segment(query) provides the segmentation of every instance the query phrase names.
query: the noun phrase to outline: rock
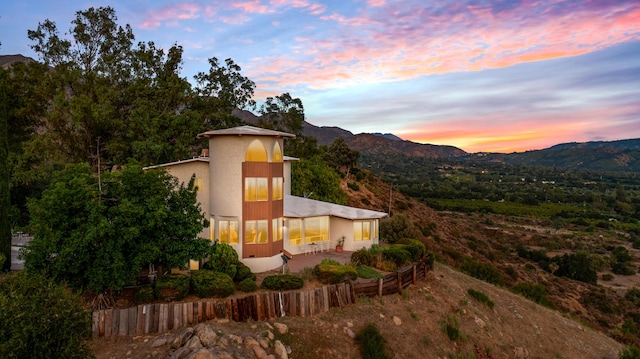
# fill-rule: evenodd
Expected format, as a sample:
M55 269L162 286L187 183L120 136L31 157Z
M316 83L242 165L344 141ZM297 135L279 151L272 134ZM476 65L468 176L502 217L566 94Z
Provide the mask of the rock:
M286 334L288 331L288 327L286 324L278 323L274 323L274 326L277 331L281 334Z
M393 321L396 326L400 326L402 324L402 320L398 317L397 316L393 316L392 321L393 319Z
M190 359L216 359L212 353L208 350L204 348L196 352Z
M255 345L260 345L257 340L251 337L246 337L244 340L244 344L245 348L250 349Z
M514 354L515 358L520 359L525 359L529 358L529 353L527 349L521 347L518 347L514 348Z
M266 338L260 338L258 341L260 346L265 349L268 349L270 346L270 341Z
M187 355L191 353L191 349L186 347L180 347L174 352L172 354L169 358L172 359L184 359L188 356Z
M267 358L267 354L265 350L260 346L258 345L256 345L252 347L254 353L258 359L265 359Z
M275 337L275 336L273 332L269 330L268 329L265 333L265 335L269 340L273 341Z
M218 359L234 359L232 355L226 352L222 352L218 353ZM240 359L243 357L239 357L236 359Z
M213 347L216 343L218 339L217 335L211 326L206 324L199 324L195 327L195 331L201 342L204 347Z
M347 327L344 327L343 330L347 335L353 339L355 338L355 335L351 329Z
M384 314L380 313L379 315L381 319L384 319L385 318Z
M484 328L486 325L484 321L480 318L476 316L475 316L474 320L476 324L482 328Z
M189 348L193 351L203 348L202 344L198 336L192 336L189 340L189 341L184 345Z
M275 328L268 322L264 322L264 324L269 330L273 330ZM279 323L275 323L273 324L277 324Z
M229 319L225 319L227 318L223 319L218 319L217 322L219 324L227 324L229 323Z
M183 345L185 343L190 339L194 332L194 329L191 327L187 327L178 334L172 342L172 348L176 349Z
M277 358L284 359L288 359L288 355L287 350L283 343L279 340L276 340L274 344L274 351Z
M354 326L353 322L349 321L347 323L347 327L352 328Z
M158 347L163 346L167 343L167 339L165 338L157 338L159 339L155 339L151 344L151 347L154 348Z
M231 334L229 335L228 336L229 340L237 344L242 344L243 340L242 338L236 335Z

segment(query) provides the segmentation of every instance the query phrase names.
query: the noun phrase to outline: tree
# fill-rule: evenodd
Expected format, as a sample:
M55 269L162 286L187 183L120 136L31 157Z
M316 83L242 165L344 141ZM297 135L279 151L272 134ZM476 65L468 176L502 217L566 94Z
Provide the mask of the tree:
M292 169L291 179L292 187L292 194L322 201L340 204L346 204L346 194L340 187L340 176L324 162L318 155L309 159L304 159L299 162L292 162Z
M356 164L360 156L359 151L351 150L343 138L337 138L332 142L323 156L328 165L341 172L344 171L344 172L348 178L350 171Z
M209 241L197 237L207 223L196 201L196 193L192 181L186 186L178 184L177 179L160 170L142 171L138 164L132 161L122 171L105 173L99 178L93 174L87 164L70 165L64 170L56 173L50 187L42 193L42 199L30 201L31 227L34 238L28 245L24 254L25 269L30 272L41 272L59 281L64 281L77 288L89 289L101 293L109 289L117 291L132 281L142 268L153 263L169 268L183 266L191 259L201 259L207 254Z
M419 239L421 236L420 230L414 225L406 215L402 214L398 214L391 217L383 219L380 223L380 239L389 243L395 243L403 239Z
M9 75L6 70L0 69L0 97L0 255L4 256L5 260L0 264L0 271L6 271L10 270L11 262L11 229L9 217L9 207L11 207L9 186L8 149L8 124L7 95L8 88L7 83Z
M243 109L247 107L251 108L255 107L255 101L252 99L256 85L253 81L241 74L241 67L229 58L225 60L225 66L220 65L218 58L214 57L209 59L210 68L208 73L200 72L193 77L197 83L195 91L197 95L192 106L194 110L198 111L205 120L205 126L209 129L215 129L226 128L236 126L241 123L240 119L232 115L232 111L236 108Z
M309 158L318 153L316 139L312 137L303 135L303 128L305 119L304 108L302 102L299 98L294 98L288 93L284 93L274 97L268 97L260 109L261 118L258 124L262 127L294 134L296 139L285 139L285 149L288 155L301 158Z
M79 296L74 294L62 284L58 284L42 275L35 275L23 272L12 275L0 283L0 357L9 359L18 358L93 358L87 342L91 334L91 319L90 314L82 308Z

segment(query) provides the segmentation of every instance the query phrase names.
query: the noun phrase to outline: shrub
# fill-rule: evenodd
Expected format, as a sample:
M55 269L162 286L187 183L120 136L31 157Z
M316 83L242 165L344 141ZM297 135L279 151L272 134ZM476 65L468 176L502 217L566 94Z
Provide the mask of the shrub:
M323 258L320 264L327 265L341 265L338 261L331 259L327 258Z
M459 329L459 322L457 317L453 314L446 314L439 322L442 331L447 334L448 338L452 341L455 341L461 337Z
M91 333L91 315L80 306L81 298L64 287L43 276L22 272L8 277L0 283L0 358L89 358L93 357L87 343Z
M358 184L354 182L348 182L347 184L348 188L352 189L354 191L359 191L359 189L360 189Z
M406 250L404 245L392 245L394 246L384 248L382 254L384 258L393 262L398 266L402 266L407 263L411 261L411 254Z
M504 285L504 280L502 276L498 270L490 264L477 261L470 259L466 259L460 267L461 271L475 278L500 286Z
M358 276L359 277L367 279L374 278L383 278L382 274L376 270L368 266L364 265L358 265L356 269Z
M614 276L608 273L605 273L604 275L603 273L601 277L603 281L610 281L614 279Z
M258 288L257 284L255 280L256 279L249 278L245 278L237 284L237 289L243 292L247 293L256 291Z
M561 278L562 276L592 284L597 284L597 274L592 265L590 258L585 253L579 253L575 254L565 254L559 258L559 269L553 273Z
M0 252L0 271L2 267L3 269L4 264L6 260L7 259L5 254L2 252Z
M489 308L493 308L495 304L494 302L489 299L487 295L482 292L469 288L467 292L472 297L482 303L486 304Z
M285 274L280 275L273 275L265 277L262 282L261 286L266 289L275 290L288 290L299 289L304 286L304 281L300 277L293 275Z
M512 287L511 290L515 293L519 294L530 300L547 307L553 308L553 304L548 297L548 293L545 287L539 284L534 283L530 282L522 282Z
M192 274L192 282L194 293L199 297L225 297L234 293L235 289L234 283L230 276L225 273L217 272L210 270L200 270Z
M146 303L151 302L155 299L155 295L153 286L149 285L148 285L140 287L134 294L134 299L136 303Z
M314 269L314 273L322 283L329 284L335 284L351 280L356 280L358 276L356 269L350 265L346 265L324 264L322 263L317 265Z
M211 246L209 260L203 267L203 269L208 269L227 274L230 278L235 278L239 263L237 252L229 244L223 243L216 243Z
M625 295L625 298L630 301L634 303L635 305L640 306L640 289L635 287L634 287L630 289L629 289Z
M351 261L354 265L358 265L375 266L376 258L373 253L371 253L367 248L362 248L352 253L351 257Z
M250 268L243 263L239 261L238 262L236 266L237 270L234 279L235 282L239 282L247 278L253 278L254 282L256 279L256 277L254 273L252 273Z
M426 253L426 246L421 241L413 239L410 239L408 244L405 245L404 248L406 251L410 253L411 262L412 261L417 261L424 257Z
M627 348L620 354L619 359L636 359L640 358L640 349L633 345Z
M190 280L188 276L180 274L169 274L158 277L155 284L155 294L156 298L168 300L180 300L187 296L190 290Z
M388 359L389 357L385 352L385 342L377 327L372 323L368 323L363 329L359 331L355 337L355 340L359 346L362 359Z

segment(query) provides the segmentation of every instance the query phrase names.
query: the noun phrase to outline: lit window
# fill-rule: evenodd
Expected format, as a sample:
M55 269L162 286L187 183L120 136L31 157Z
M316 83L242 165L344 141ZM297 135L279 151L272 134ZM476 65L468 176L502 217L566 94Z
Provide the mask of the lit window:
M268 160L267 152L264 146L261 141L256 139L256 140L252 141L248 147L245 154L245 162L267 162Z
M272 200L281 200L283 197L283 178L281 177L273 177L272 180Z
M194 181L194 187L197 191L201 191L203 188L203 179L201 178L195 178Z
M282 151L279 142L276 142L273 149L273 158L272 162L282 162L283 160Z
M245 221L245 244L262 244L268 242L268 220L253 220L251 221Z
M238 221L234 220L219 220L219 240L221 243L234 244L238 244L238 231L239 225Z
M367 221L362 221L364 222L354 222L354 240L356 241L367 240L371 240L371 222Z
M304 239L305 243L314 243L327 240L329 231L329 218L325 216L326 217L317 217L309 218L305 219L304 226Z
M268 201L268 182L267 178L259 177L245 177L245 201Z
M288 219L289 233L289 241L291 246L302 245L302 219Z
M274 242L283 240L283 227L282 223L283 219L280 217L281 218L276 218L272 219L272 224L273 240Z

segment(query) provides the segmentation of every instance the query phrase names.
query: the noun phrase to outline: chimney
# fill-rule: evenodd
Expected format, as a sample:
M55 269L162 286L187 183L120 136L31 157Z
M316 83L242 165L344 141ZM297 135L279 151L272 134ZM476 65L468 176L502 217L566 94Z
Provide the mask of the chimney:
M201 153L201 157L209 157L209 149L202 149Z

